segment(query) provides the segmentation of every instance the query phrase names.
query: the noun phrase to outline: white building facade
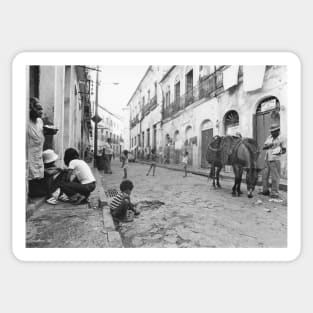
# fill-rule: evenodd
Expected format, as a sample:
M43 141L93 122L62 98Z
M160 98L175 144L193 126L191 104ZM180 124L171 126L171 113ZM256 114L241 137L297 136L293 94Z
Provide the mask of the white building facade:
M147 132L151 125L157 125L158 134L156 143L152 142L152 146L156 147L162 162L180 163L184 151L189 151L190 165L196 168L205 168L209 166L205 159L208 144L215 135L233 135L239 131L243 137L248 137L256 139L261 150L266 138L269 134L270 125L274 123L280 124L282 137L287 138L287 66L200 66L171 66L159 81L161 91L162 101L157 101L158 122L154 121L150 112L141 123L134 123L134 114L131 126L132 138L144 138L144 148L152 141L147 142L144 136L150 133L151 139L151 130ZM282 176L287 178L287 155L284 155L282 161ZM145 112L139 104L134 112L139 118ZM264 165L264 154L262 152L257 164L261 169ZM149 81L157 80L158 76L151 77L156 72L150 71ZM134 142L138 146L138 139ZM135 106L136 102L130 104Z
M149 66L147 70L127 105L130 111L130 150L134 152L138 156L143 157L149 154L152 148L156 149L162 145L162 128L161 130L163 93L161 86L160 81L168 69L168 66Z

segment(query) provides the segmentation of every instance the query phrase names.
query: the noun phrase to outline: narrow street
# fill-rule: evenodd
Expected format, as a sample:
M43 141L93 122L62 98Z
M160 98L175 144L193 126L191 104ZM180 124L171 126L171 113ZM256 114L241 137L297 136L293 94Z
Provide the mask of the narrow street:
M243 194L240 198L231 196L232 180L221 180L222 189L214 189L206 177L191 175L184 179L181 171L174 171L157 167L155 176L145 176L149 165L130 163L128 170L128 178L133 181L135 187L131 195L132 201L141 210L141 214L130 223L124 223L120 225L119 229L125 247L215 247L219 248L236 247L287 247L287 210L286 193L282 192L283 203L270 202L268 197L257 195L259 186L254 193L254 198L248 199L246 195L246 185L242 185ZM118 188L123 176L119 161L115 160L113 164L113 175L103 174L102 181L104 189L113 188Z

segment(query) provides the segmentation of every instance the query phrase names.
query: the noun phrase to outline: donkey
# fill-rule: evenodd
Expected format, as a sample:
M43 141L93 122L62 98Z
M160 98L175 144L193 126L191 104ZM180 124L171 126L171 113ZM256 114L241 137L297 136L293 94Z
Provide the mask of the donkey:
M215 136L212 142L209 144L206 156L207 161L211 164L211 169L209 177L213 178L213 186L221 188L219 181L219 176L221 169L224 165L232 165L235 177L235 181L232 190L233 196L240 196L242 193L240 189L242 178L243 170L246 169L246 181L249 199L253 197L252 193L254 190L257 182L259 170L256 166L256 162L259 155L259 151L258 146L255 140L251 138L238 138L231 136Z

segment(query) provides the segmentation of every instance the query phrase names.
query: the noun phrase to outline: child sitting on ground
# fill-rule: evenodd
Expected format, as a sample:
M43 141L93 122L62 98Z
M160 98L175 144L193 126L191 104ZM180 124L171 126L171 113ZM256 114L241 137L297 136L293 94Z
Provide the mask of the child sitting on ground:
M128 161L129 163L128 158L128 150L124 150L122 155L121 158L122 164L121 168L123 168L124 172L124 174L123 179L127 179L127 175Z
M111 215L112 215L114 220L118 222L130 222L134 219L130 216L129 211L133 211L135 215L139 215L140 213L134 206L131 202L130 199L130 195L133 189L133 183L129 180L124 180L120 185L120 191L112 200L110 205L110 209Z
M188 153L186 150L185 153L183 157L182 162L185 174L183 177L187 177L187 173L188 157Z
M61 191L67 195L72 203L76 205L88 202L88 199L91 192L95 190L96 186L96 181L92 173L90 168L87 163L79 158L79 154L76 150L72 148L68 148L64 154L64 162L68 169L68 181L63 181L60 183Z

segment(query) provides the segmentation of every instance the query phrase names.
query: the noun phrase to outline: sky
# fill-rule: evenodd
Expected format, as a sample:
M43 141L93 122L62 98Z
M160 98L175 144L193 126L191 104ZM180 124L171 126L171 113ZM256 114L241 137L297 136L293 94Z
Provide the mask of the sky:
M107 109L113 113L122 116L123 112L122 108L125 108L132 95L139 83L147 69L148 65L146 66L101 66L101 72L99 76L99 80L101 81L99 88L99 104ZM113 82L118 82L120 85L114 85Z

